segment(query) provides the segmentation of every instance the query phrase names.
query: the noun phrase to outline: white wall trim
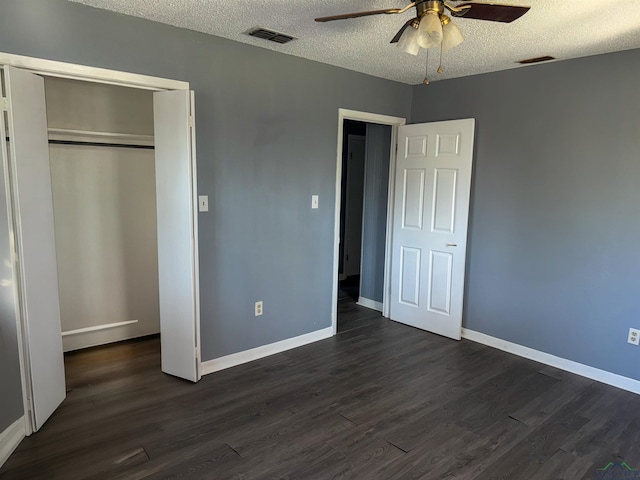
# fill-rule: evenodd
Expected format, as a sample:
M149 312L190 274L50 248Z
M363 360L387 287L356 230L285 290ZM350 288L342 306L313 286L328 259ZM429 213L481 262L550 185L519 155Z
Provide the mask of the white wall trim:
M576 362L504 340L475 331L462 328L462 335L463 338L532 360L609 385L634 393L640 394L640 381Z
M195 206L199 204L199 195L197 178L196 133L195 114L195 91L190 91L190 109L191 122L190 126L191 140L190 144L191 148L191 177L192 199L191 207L192 215L193 234L192 238L193 260L193 268L194 304L195 308L194 317L196 324L195 331L196 337L195 341L196 345L195 351L196 355L196 372L197 382L202 378L201 346L200 288L199 251L199 210Z
M383 303L379 302L360 296L358 299L357 304L362 306L368 308L381 312L383 311Z
M63 337L71 335L83 334L84 333L109 329L132 324L138 323L138 320L132 320L128 321L99 325L83 328L61 332Z
M160 333L158 329L157 331L152 332L129 335L122 337L118 337L117 340L102 340L91 342L81 346L75 346L69 347L63 340L63 352L65 353L92 348L95 347L109 345L113 343L121 342L157 335Z
M390 157L390 185L394 176L396 160L395 144L397 139L398 126L406 125L406 118L396 117L340 108L338 112L338 124L337 147L335 205L334 228L334 259L333 272L332 311L331 315L333 334L337 334L337 308L338 298L339 264L340 224L341 200L342 167L343 131L343 124L346 119L392 126L392 145ZM384 280L385 284L383 296L383 311L388 303L389 279L390 258L389 252L391 239L388 226L391 219L388 217L387 228L386 251ZM391 210L394 196L393 191L389 191L388 213Z
M21 417L3 431L0 435L0 466L1 468L9 457L15 450L26 435L25 428L25 417Z
M201 374L205 375L252 361L321 340L332 337L334 333L332 327L326 328L277 342L207 361L201 363Z
M391 263L392 255L394 210L397 155L397 150L399 127L407 122L392 128L392 133L390 149L389 179L388 188L387 219L385 238L385 260L383 278L383 291L382 316L390 319L391 289L392 280L391 275Z
M187 82L131 73L49 60L18 55L0 52L0 65L8 65L30 71L41 75L117 85L152 90L189 90L189 82Z

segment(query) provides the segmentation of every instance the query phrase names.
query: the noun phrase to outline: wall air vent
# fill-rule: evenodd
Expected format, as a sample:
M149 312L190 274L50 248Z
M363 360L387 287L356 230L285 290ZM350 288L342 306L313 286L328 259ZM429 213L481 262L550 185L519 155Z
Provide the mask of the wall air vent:
M527 64L531 64L549 61L551 60L555 60L555 57L549 56L541 56L543 57L539 57L522 60L518 62L518 63L526 65Z
M250 30L246 33L251 36L267 40L273 42L281 44L285 44L295 39L295 37L263 28L259 27Z

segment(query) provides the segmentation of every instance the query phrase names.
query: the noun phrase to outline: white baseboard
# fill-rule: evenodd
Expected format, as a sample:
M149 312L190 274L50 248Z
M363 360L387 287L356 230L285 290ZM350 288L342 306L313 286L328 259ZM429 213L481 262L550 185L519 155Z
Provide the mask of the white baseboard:
M61 332L62 336L63 337L71 335L76 335L91 332L99 331L128 325L135 324L139 322L138 320L131 320L127 321L105 324L89 327L83 328Z
M146 332L145 331L128 334L124 334L115 330L110 332L106 335L100 332L87 332L79 335L63 337L63 350L65 353L109 344L143 337L162 333L158 330L154 330Z
M359 305L382 312L383 310L383 303L379 302L369 299L363 297L359 297L357 303Z
M327 328L259 347L236 353L215 359L202 362L201 367L201 374L205 375L252 361L321 340L334 336L333 327Z
M21 417L3 431L0 435L0 467L4 464L9 457L15 450L25 436L25 417Z
M462 335L463 338L523 357L603 383L628 391L638 394L640 394L640 381L559 357L527 347L484 334L479 332L462 328Z

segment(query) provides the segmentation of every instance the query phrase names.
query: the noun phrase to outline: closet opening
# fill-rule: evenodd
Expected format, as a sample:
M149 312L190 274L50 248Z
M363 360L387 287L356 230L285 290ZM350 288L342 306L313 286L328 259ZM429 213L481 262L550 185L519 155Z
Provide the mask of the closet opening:
M109 366L116 360L134 369L138 347L160 358L160 325L154 137L153 92L148 90L54 77L45 77L45 91L61 323L65 365L74 364L72 377L66 367L68 390L97 380L90 377L104 370L116 374ZM119 348L94 348L119 342L127 343ZM142 343L131 339L146 339Z
M150 342L160 354L158 371L196 383L200 378L200 364L197 189L194 95L187 82L8 54L0 52L0 84L2 89L0 150L4 216L0 215L0 242L5 260L3 308L15 322L23 402L23 431L26 436L40 429L66 397L64 351L72 352L100 345L111 345L156 335Z
M67 352L147 335L160 334L160 320L158 290L158 261L153 123L153 92L146 90L45 76L45 90L55 236L63 348Z

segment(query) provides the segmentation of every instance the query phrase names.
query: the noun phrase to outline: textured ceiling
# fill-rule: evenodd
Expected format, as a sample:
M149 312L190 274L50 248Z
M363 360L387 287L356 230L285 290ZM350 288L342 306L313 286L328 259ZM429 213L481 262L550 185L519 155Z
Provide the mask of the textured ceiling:
M423 50L418 58L404 53L388 43L399 28L415 14L415 8L401 15L384 15L324 23L313 22L315 17L375 9L402 7L404 2L389 0L105 0L70 0L76 2L214 35L408 84L421 83L424 77L426 55ZM532 6L531 10L521 18L510 24L506 24L466 19L454 19L465 36L466 42L445 54L443 62L445 74L436 74L440 52L431 50L429 78L433 81L519 67L515 62L529 58L550 55L560 60L640 47L640 0L492 0L484 3L503 3ZM298 39L284 46L248 36L244 32L258 26L292 35Z

